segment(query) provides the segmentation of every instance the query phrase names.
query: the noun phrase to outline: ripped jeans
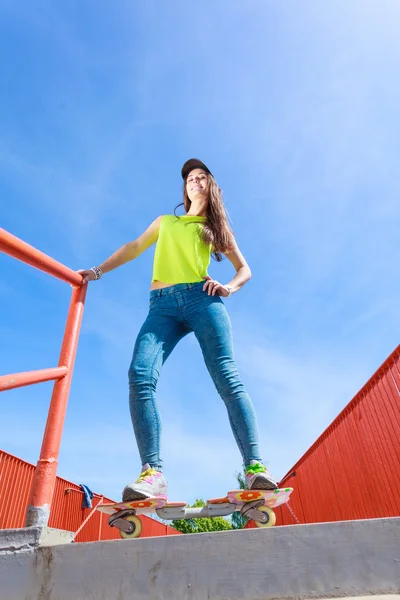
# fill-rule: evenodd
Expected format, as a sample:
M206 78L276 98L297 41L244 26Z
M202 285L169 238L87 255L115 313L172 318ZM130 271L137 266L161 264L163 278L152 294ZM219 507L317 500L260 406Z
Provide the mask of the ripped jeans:
M167 288L150 291L150 306L149 313L137 337L132 360L129 370L130 410L133 425L142 465L147 463L158 470L162 470L162 461L160 455L160 445L161 423L156 401L156 387L161 368L179 341L190 332L194 333L200 345L206 365L217 390L226 406L231 427L245 466L252 460L261 460L260 456L257 420L252 402L241 381L234 359L231 323L224 304L219 296L209 296L203 289L204 282L187 284L178 284Z

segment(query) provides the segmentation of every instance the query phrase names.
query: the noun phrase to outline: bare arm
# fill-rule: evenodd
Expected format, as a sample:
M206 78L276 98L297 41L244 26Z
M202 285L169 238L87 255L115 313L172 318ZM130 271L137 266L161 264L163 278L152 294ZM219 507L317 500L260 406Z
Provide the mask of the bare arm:
M232 251L225 253L226 258L230 261L236 270L236 274L233 278L227 285L232 288L232 293L239 291L250 279L252 274L249 266L246 261L237 244L234 239L234 243Z
M162 215L152 222L146 231L135 240L132 241L125 244L121 247L102 263L99 266L103 273L108 272L136 258L157 241ZM83 284L95 278L95 274L90 270L82 270L78 271L83 277Z
M232 280L224 286L217 281L213 281L210 276L207 280L203 289L208 291L208 295L220 295L225 297L229 295L228 286L232 288L232 293L238 292L251 277L251 271L234 238L233 241L233 246L231 251L224 253L226 257L231 262L235 269L236 273Z

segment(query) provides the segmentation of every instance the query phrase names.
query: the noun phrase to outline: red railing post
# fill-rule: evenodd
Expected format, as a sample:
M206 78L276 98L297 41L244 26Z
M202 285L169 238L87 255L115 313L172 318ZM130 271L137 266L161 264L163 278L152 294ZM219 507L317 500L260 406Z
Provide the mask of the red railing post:
M32 484L26 518L26 526L47 526L50 513L50 507L55 484L58 459L63 427L67 406L82 317L87 285L79 287L74 287L73 289L69 311L58 366L67 368L67 374L61 379L55 382L54 386L39 460L37 464Z
M79 274L0 227L0 251L72 285L73 289L64 336L57 368L48 368L35 371L0 376L0 392L11 389L50 380L55 380L40 456L34 475L26 517L26 526L46 526L49 519L50 507L54 490L59 452L68 399L76 353L87 287L81 285L82 278Z

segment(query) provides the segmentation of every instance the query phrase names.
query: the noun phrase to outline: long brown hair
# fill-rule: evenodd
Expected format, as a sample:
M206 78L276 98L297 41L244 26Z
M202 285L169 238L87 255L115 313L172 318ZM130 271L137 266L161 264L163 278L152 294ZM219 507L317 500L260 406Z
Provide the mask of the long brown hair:
M210 173L206 173L209 181L209 196L206 214L206 220L201 236L202 241L206 244L211 244L213 256L218 263L223 260L223 253L231 251L233 247L233 233L229 225L226 209L223 202L222 191L219 187L215 179ZM175 211L175 216L178 207L183 205L186 212L190 211L191 203L187 191L185 178L183 189L183 202L176 206Z

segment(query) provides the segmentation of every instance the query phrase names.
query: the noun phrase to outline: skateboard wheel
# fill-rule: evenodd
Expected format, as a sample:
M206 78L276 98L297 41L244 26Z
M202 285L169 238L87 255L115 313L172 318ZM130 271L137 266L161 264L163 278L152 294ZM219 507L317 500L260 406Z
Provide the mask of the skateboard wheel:
M274 512L270 507L263 505L262 505L257 508L258 511L265 513L265 516L267 516L267 520L265 522L255 521L254 522L256 526L256 527L261 528L273 527L275 525L276 521L276 516Z
M137 538L140 536L142 529L142 522L137 516L133 515L128 515L123 520L128 522L130 526L130 531L126 531L120 530L120 536L124 539L133 538Z

